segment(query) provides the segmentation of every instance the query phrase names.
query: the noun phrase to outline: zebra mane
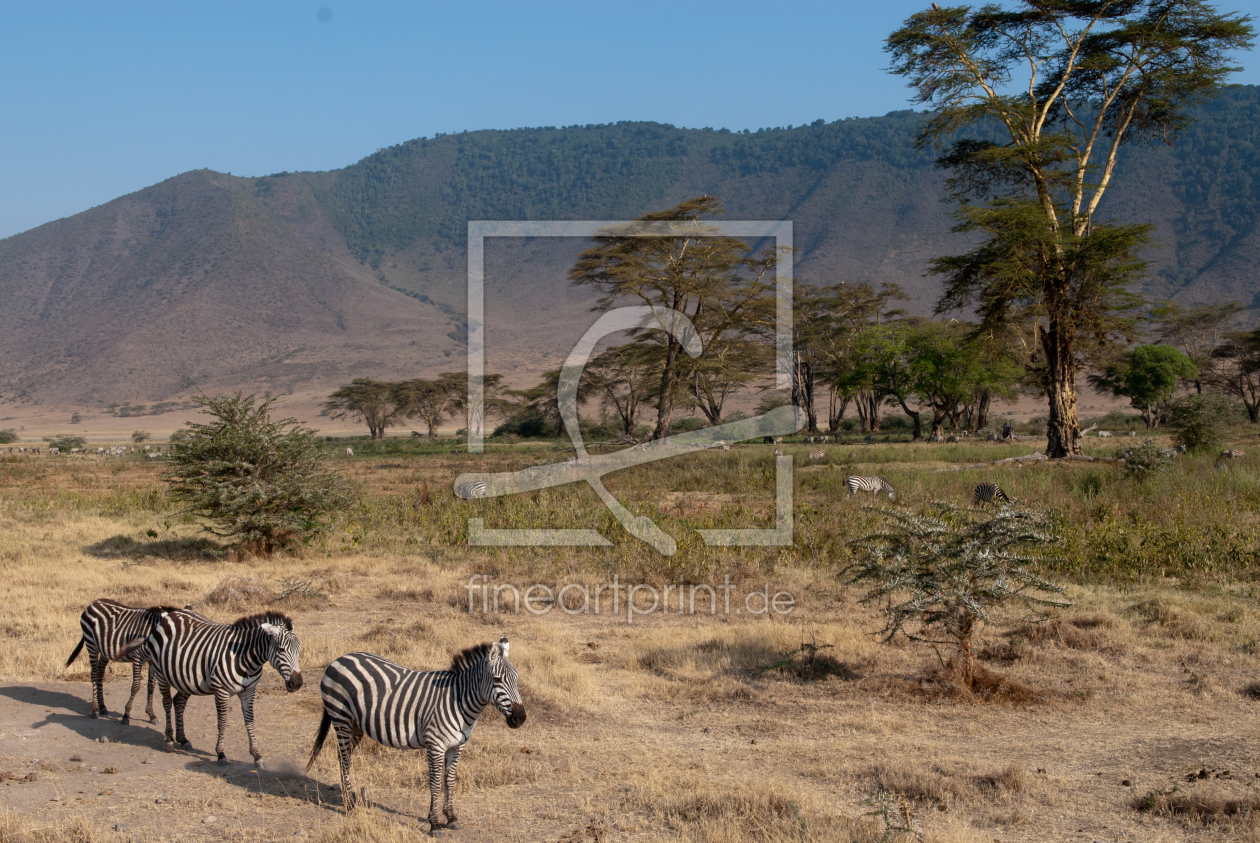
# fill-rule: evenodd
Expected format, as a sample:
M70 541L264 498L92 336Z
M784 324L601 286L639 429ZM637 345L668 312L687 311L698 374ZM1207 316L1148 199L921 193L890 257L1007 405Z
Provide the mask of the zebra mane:
M276 626L280 626L291 632L293 628L292 620L280 612L268 611L239 618L230 625L234 628L240 630L259 627L266 622Z
M462 673L480 663L483 658L488 658L489 651L493 645L489 643L483 643L465 649L453 656L449 670L454 673Z

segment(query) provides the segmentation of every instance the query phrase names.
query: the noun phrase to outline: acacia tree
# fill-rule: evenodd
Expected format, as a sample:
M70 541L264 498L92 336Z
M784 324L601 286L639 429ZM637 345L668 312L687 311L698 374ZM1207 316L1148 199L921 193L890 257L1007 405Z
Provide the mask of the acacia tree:
M886 40L892 71L907 78L917 101L935 108L916 138L920 147L951 142L937 164L952 171L946 187L961 203L956 230L983 234L981 245L962 256L934 260L932 271L946 276L946 292L938 306L940 312L975 304L990 327L1016 315L1037 320L1049 408L1048 457L1080 453L1075 382L1081 355L1091 345L1129 334L1127 314L1137 303L1127 288L1145 266L1134 256L1148 235L1148 227L1101 224L1094 216L1113 179L1121 144L1138 139L1172 140L1189 121L1186 108L1216 93L1233 68L1227 52L1250 47L1253 33L1247 15L1218 14L1210 4L1192 0L1025 0L1007 8L997 6L934 8L914 15ZM958 137L970 128L982 137Z
M1227 324L1246 309L1239 301L1224 304L1187 307L1168 301L1159 303L1152 311L1151 318L1154 325L1153 335L1164 344L1178 345L1194 364L1198 371L1195 380L1195 390L1201 394L1204 381L1211 380L1216 359L1213 352L1219 346Z
M618 236L614 230L593 238L594 245L581 254L568 275L574 284L592 286L600 293L596 309L610 309L631 300L653 307L671 309L685 314L692 322L702 343L702 359L726 334L747 332L753 323L765 320L759 313L773 307L772 284L766 277L776 265L777 255L773 250L754 257L748 244L736 238L718 236L717 230L702 219L723 212L721 203L716 197L702 196L687 200L669 210L642 215L638 221L660 224L661 236ZM646 327L630 332L636 341L659 346L659 374L655 394L657 417L652 439L668 437L674 406L683 385L679 382L687 370L682 342L671 332Z
M1189 357L1170 345L1144 345L1134 348L1132 352L1120 361L1107 367L1102 373L1089 375L1088 380L1098 391L1109 391L1114 395L1129 398L1132 406L1138 409L1148 429L1158 427L1163 408L1172 397L1181 381L1195 378L1199 372Z
M1215 364L1209 375L1209 384L1224 393L1237 398L1244 404L1250 421L1254 424L1260 421L1260 329L1249 332L1239 332L1228 335L1226 341L1212 351L1211 356Z
M1030 610L1026 620L1045 620L1045 609L1071 605L1057 598L1065 589L1034 573L1039 560L1031 551L1055 541L1052 518L1046 513L1006 505L993 514L965 513L946 504L936 504L919 513L894 510L880 511L892 522L888 529L852 542L860 555L849 571L849 582L873 581L874 587L863 602L883 603L885 641L892 641L900 632L915 641L955 646L954 666L964 687L972 688L975 669L973 639L983 625L1000 617L1011 603Z
M324 528L332 514L350 500L344 478L328 466L327 456L320 448L314 431L300 426L295 419L273 421L269 415L275 399L268 395L260 402L239 392L215 397L199 395L194 399L212 419L205 423L189 422L178 439L173 435L168 468L163 477L169 484L171 497L186 504L185 512L207 519L206 531L231 539L252 552L265 555L294 544Z
M640 411L651 398L653 384L658 373L653 363L638 344L627 344L609 348L590 361L584 369L577 396L578 404L583 403L590 398L599 398L602 412L615 414L627 436L633 436Z
M383 439L387 427L397 424L398 418L395 383L359 378L335 391L324 404L331 418L344 418L348 416L358 416L368 425L372 440Z

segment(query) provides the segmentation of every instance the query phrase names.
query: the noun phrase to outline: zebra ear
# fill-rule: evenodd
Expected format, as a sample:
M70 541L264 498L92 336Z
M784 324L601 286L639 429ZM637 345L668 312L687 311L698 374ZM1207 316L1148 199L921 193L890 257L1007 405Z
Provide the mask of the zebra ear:
M273 637L279 637L281 631L279 627L269 623L264 623L260 625L260 629Z
M509 647L509 642L505 635L499 642L499 651L502 658L506 659L508 657Z

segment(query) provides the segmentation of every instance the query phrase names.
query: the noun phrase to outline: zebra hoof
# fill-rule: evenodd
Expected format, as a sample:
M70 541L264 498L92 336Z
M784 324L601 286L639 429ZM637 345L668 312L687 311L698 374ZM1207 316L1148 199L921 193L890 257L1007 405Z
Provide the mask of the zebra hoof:
M180 742L180 747L186 750L192 750L192 745L190 741L185 740Z
M89 715L91 719L99 719L99 715L97 712L93 712Z
M462 830L462 825L456 820L452 820L446 824L446 828L452 830Z
M222 754L218 757L217 762L218 766L225 767L229 765L228 759Z
M262 759L255 759L255 764L256 768L262 770L266 769Z
M156 724L158 721L158 717L154 714L149 716L149 722L152 724Z
M125 716L120 721L121 725L129 725L130 723L130 718Z

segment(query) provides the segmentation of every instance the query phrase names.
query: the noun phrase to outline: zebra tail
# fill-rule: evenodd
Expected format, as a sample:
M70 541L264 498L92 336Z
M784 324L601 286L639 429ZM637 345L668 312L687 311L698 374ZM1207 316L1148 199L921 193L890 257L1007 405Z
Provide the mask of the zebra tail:
M321 751L329 731L332 721L331 717L325 709L316 737L310 758L306 767L306 771L309 772Z
M127 661L132 660L139 650L143 647L147 640L147 636L129 640L117 656L116 661Z
M67 661L65 666L68 667L77 659L85 644L85 637L81 636L80 640Z

